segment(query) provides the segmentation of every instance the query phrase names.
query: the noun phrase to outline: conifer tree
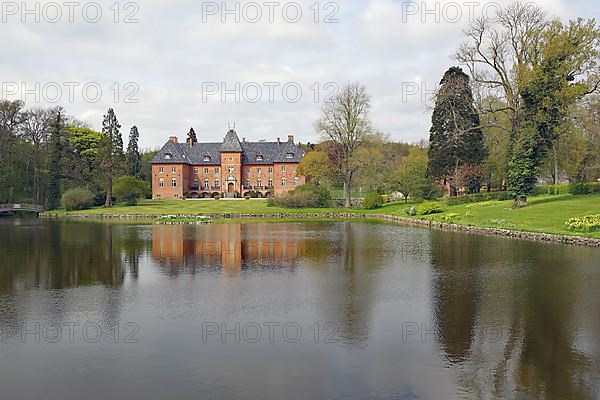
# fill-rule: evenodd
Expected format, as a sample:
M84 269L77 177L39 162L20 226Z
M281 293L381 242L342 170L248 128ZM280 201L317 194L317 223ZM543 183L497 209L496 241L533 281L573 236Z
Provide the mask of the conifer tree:
M447 181L454 181L454 185L457 185L460 168L466 165L472 165L481 163L487 155L479 115L475 109L473 95L469 83L469 77L458 67L451 67L444 75L440 83L432 118L432 126L430 130L430 139L428 173L430 177L443 179Z
M121 126L118 121L113 109L109 108L107 113L104 117L102 125L102 130L103 136L98 153L99 165L106 174L107 185L105 207L111 207L113 203L112 200L112 192L113 178L118 175L122 165L123 151L123 142L120 130Z
M142 177L141 166L141 159L139 151L138 143L139 139L139 132L137 126L133 126L130 131L129 139L126 156L127 160L128 175L133 176L139 179L143 178Z
M60 184L61 178L61 161L63 149L62 142L63 119L62 110L63 109L59 108L55 111L55 115L52 122L52 127L50 141L50 157L49 170L48 193L47 207L52 210L60 207L61 194Z

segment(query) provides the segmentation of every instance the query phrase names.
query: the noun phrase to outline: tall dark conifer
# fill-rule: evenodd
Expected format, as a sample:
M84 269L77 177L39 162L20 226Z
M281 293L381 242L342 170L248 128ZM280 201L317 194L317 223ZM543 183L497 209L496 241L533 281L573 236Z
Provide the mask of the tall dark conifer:
M107 180L107 185L105 207L112 207L112 186L114 176L118 176L119 171L122 167L123 149L123 142L120 130L121 126L118 121L113 109L109 108L107 113L104 117L102 127L103 138L101 142L98 156L100 166L106 174Z
M129 140L126 154L127 162L128 175L133 176L139 179L143 178L142 177L141 164L141 159L138 146L139 138L139 132L137 126L133 126L130 131Z
M432 126L430 130L430 139L428 173L430 177L456 181L461 167L481 163L487 155L479 116L474 106L474 100L469 81L469 77L458 67L451 67L444 75L440 83L440 87L436 96L436 100L432 118Z

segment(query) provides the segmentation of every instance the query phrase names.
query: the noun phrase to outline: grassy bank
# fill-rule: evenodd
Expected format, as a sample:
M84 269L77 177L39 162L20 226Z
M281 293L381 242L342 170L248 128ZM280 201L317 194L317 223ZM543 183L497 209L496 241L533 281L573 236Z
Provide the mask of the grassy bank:
M488 228L498 228L522 231L600 238L600 232L582 233L570 232L564 223L570 218L593 214L600 214L600 195L564 195L562 196L539 196L530 199L530 206L519 209L512 209L512 201L491 201L446 207L443 213L426 216L417 216L413 218L427 219ZM215 201L169 200L153 201L143 201L137 206L118 205L109 209L101 207L88 210L68 213L64 211L58 211L47 213L59 216L77 215L98 216L104 215L151 216L174 214L184 215L237 214L310 214L321 213L340 214L348 211L341 208L317 209L292 209L268 206L266 200ZM404 209L408 206L403 203L393 203L375 211L352 209L352 213L372 213L405 216Z

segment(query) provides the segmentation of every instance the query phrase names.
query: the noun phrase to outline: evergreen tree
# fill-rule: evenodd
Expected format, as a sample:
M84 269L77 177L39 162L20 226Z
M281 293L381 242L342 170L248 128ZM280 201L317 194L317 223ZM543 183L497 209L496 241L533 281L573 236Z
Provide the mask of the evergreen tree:
M103 136L98 154L99 164L101 168L106 174L106 194L105 207L112 207L112 189L114 176L118 174L122 164L123 152L123 142L120 130L121 126L118 121L113 109L109 108L107 113L104 117L102 127Z
M61 161L63 149L62 142L62 136L63 122L62 109L58 108L53 119L50 142L50 156L49 171L48 196L47 205L49 209L56 209L60 207L61 191L60 185L61 177Z
M141 159L139 151L138 143L139 139L139 134L137 126L133 126L130 131L129 140L126 157L127 161L128 175L133 176L139 179L143 178L142 177L141 164Z
M467 164L473 165L481 163L487 155L479 116L474 106L473 95L469 83L469 77L458 67L451 67L444 75L440 83L432 118L432 126L430 132L430 139L428 173L430 177L453 181L456 187L461 167Z

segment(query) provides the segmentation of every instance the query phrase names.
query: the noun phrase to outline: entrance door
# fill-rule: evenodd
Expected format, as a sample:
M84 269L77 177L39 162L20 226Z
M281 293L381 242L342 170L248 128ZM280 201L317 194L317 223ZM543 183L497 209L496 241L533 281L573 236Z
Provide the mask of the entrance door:
M235 189L235 187L234 183L229 183L228 186L228 193L234 193Z

